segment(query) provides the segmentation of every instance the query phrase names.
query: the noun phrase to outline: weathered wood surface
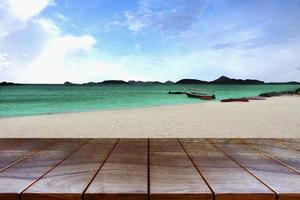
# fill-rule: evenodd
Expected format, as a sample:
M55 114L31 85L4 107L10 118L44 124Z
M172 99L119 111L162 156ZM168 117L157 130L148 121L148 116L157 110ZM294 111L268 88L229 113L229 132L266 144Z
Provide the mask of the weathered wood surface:
M273 192L253 176L246 171L242 168L236 163L223 153L221 152L215 147L204 139L180 139L181 142L200 172L206 180L212 189L215 194L215 200L230 200L234 199L253 200L253 199L260 200L275 200L276 197L274 192Z
M253 148L262 153L263 153L280 162L300 173L300 151L296 150L297 149L290 148L284 145L279 142L274 141L270 139L258 139L260 140L254 139L248 139L246 140L242 140L241 142L245 143L249 146Z
M177 140L178 139L150 139L149 147L150 155L149 153L150 176L150 198L154 200L167 200L175 199L173 200L196 199L200 200L203 199L207 200L209 199L213 199L212 193L199 173Z
M94 139L96 140L91 140L86 143L79 149L35 183L22 194L22 199L27 200L34 200L47 199L56 200L63 199L76 199L81 200L84 191L108 156L110 152L117 140L115 139Z
M21 141L7 146L7 147L0 150L0 171L2 171L12 165L32 155L37 152L43 148L45 148L54 140L36 139L24 139Z
M300 138L295 138L291 139L278 139L276 140L280 142L284 145L286 145L286 146L297 150L300 151Z
M297 148L300 143L300 139L169 139L34 139L0 139L0 200L7 200L95 200L99 199L108 200L144 200L148 199L159 200L192 200L196 199L217 200L276 200L300 200L300 174L299 170L300 152Z
M23 140L15 139L0 139L0 150L4 148L8 147L8 146L21 141Z
M77 142L79 141L67 140L62 139L53 142L53 144L44 149L39 152L8 168L0 173L0 199L3 200L9 199L13 199L17 200L23 190L24 190L46 173L71 153L83 141Z
M259 179L275 192L278 196L278 200L300 199L299 189L300 187L300 174L286 167L280 163L274 160L269 157L254 150L245 145L240 144L236 141L228 139L215 139L210 141L212 142L233 159Z
M113 200L118 199L139 200L141 199L146 200L148 196L148 140L147 139L121 139L117 144L107 160L97 175L88 188L84 195L84 200Z

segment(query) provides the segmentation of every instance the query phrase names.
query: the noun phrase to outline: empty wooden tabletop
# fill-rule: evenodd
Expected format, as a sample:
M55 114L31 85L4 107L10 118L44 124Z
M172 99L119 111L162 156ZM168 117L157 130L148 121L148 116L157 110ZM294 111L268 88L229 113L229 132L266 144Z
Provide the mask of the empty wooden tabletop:
M241 141L243 142L249 146L280 162L283 164L300 173L300 151L297 150L289 147L273 140L274 139L260 139L262 140L248 139L250 140Z
M197 200L300 200L300 160L299 139L182 139L168 139L163 139L0 139L0 200L113 200Z
M231 159L219 150L213 145L209 143L203 139L188 140L180 139L181 142L193 161L200 172L207 181L207 182L211 187L215 195L215 200L226 200L239 199L250 200L254 199L258 200L265 199L271 199L275 200L275 195L272 191L253 176L246 171Z
M32 155L53 142L53 140L37 139L25 139L19 142L13 143L4 148L3 147L0 151L0 171L2 171L6 168Z
M28 187L36 181L66 157L77 147L82 143L82 141L60 140L55 142L51 145L37 153L25 159L21 162L19 162L12 166L0 172L0 199L15 199L17 200L21 192L22 192Z
M151 139L149 144L149 148L150 154L149 153L150 176L150 191L151 199L159 200L166 199L183 199L181 200L188 199L196 199L200 200L203 199L207 200L209 199L213 199L212 193L199 173L179 143L176 139Z
M146 200L148 196L148 178L148 164L147 166L148 158L148 139L121 139L117 144L111 153L110 157L107 160L87 190L83 198L88 200L117 199L122 199L137 200L141 199Z
M76 151L70 156L40 179L30 187L22 194L22 198L28 200L51 199L76 199L81 200L84 191L108 156L113 147L116 142L116 139L100 139L98 140L91 140L84 144L81 148Z
M300 174L286 167L280 163L263 154L250 148L246 145L240 144L236 141L225 140L221 139L215 139L210 141L216 145L229 156L237 162L243 167L259 179L270 188L278 194L278 199L281 200L296 199L300 199L300 194L296 192L299 191L300 183Z

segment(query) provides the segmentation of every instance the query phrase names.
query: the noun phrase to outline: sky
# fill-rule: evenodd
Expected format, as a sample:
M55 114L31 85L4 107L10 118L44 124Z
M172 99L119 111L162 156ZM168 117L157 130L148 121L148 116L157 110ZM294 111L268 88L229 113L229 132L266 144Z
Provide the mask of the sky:
M258 79L270 82L277 81L300 81L300 0L168 0L39 0L0 0L0 81L9 81L25 83L61 83L67 81L78 83L113 79L150 81L152 80L165 81L169 80L176 81L183 78L192 78L210 81L224 75L229 77Z

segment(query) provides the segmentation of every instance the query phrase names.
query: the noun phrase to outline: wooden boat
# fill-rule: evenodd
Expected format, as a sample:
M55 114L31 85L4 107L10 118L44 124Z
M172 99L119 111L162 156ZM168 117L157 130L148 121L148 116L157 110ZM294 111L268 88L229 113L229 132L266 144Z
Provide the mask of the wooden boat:
M246 99L253 100L265 100L267 98L258 96L256 97L250 97Z
M188 92L184 93L189 97L194 98L199 98L203 100L211 100L215 99L215 95L210 95L198 93Z
M228 98L230 99L224 99L220 101L222 102L249 102L249 99L247 98Z

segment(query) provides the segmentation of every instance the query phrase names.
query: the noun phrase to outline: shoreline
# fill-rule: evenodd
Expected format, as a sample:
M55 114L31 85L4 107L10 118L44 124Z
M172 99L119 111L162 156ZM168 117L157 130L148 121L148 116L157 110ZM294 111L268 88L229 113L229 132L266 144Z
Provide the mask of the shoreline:
M10 117L0 118L0 137L33 137L50 138L61 137L72 138L123 137L127 138L165 137L169 138L176 137L184 137L188 138L195 137L249 137L300 137L300 109L294 109L300 107L300 100L299 96L283 96L270 98L260 101L252 101L245 103L236 102L232 103L209 102L169 105L164 105L142 108L107 110L39 115Z

